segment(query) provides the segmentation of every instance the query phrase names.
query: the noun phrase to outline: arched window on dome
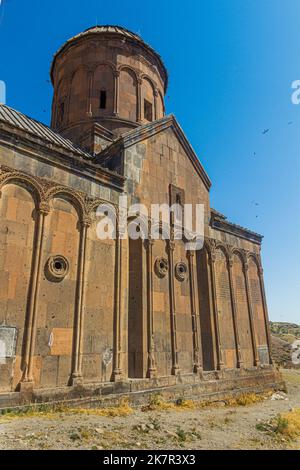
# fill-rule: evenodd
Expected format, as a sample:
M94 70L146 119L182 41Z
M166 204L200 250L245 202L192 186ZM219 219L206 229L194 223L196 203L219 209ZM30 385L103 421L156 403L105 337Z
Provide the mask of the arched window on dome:
M104 89L100 91L100 109L106 109L106 104L107 96L106 89L105 91Z
M153 120L153 110L152 103L151 103L146 99L144 99L144 117L147 121L152 122Z

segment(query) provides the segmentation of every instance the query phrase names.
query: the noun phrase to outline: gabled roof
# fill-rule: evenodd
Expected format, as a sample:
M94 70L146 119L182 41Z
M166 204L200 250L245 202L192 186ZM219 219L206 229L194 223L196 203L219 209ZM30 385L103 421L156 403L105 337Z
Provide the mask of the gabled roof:
M93 159L93 156L76 146L69 140L63 137L59 134L54 131L46 125L20 112L15 110L4 104L0 104L0 127L2 122L3 122L14 127L31 134L36 137L38 137L52 144L56 145L72 152L85 158Z
M153 122L135 128L123 134L96 156L97 159L100 163L105 165L108 160L114 155L115 151L121 147L127 148L139 142L149 138L167 129L171 128L174 132L198 174L208 190L211 186L211 181L204 169L191 145L177 121L174 115L171 114Z

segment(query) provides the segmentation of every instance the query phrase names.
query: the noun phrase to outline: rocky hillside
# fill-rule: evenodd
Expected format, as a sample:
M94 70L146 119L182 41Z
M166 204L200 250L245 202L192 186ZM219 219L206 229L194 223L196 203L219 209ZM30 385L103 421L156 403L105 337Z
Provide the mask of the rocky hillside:
M270 322L271 333L277 337L289 343L293 343L295 340L300 339L300 325L295 324L291 323L277 322Z
M292 346L295 340L300 340L300 326L296 324L279 322L270 322L270 326L272 338L273 360L279 365L283 367L295 367L291 360Z

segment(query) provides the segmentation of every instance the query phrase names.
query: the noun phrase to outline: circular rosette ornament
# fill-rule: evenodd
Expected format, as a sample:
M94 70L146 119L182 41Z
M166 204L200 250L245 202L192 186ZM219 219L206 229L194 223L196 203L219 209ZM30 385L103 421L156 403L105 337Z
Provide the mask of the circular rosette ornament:
M155 262L155 271L158 277L163 278L167 275L169 267L168 264L168 260L165 258L157 258Z
M175 267L175 275L178 281L182 282L186 280L187 279L188 271L187 265L183 262L178 262Z
M49 258L47 261L45 268L47 279L53 282L59 282L63 280L65 278L69 271L69 263L67 259L63 256L61 255L57 255Z

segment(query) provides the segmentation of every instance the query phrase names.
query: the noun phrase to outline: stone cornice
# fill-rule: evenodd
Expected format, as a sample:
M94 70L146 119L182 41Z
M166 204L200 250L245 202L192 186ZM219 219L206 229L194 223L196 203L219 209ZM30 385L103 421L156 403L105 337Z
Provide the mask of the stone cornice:
M62 53L66 53L69 49L80 42L89 40L106 41L110 38L114 37L135 45L148 54L154 59L156 64L165 83L164 88L165 94L168 86L168 73L166 68L160 55L138 35L133 33L125 28L118 26L102 26L98 27L90 28L67 40L54 55L50 70L50 74L52 85L54 82L54 72L56 60ZM109 30L104 28L115 28L115 31Z
M212 209L211 214L210 224L211 228L225 232L239 237L260 245L262 242L263 236L246 228L230 222L227 219L224 215Z
M83 176L98 183L103 184L119 191L123 191L125 178L118 174L100 166L92 157L90 160L49 142L19 129L1 122L0 125L0 145L10 148L49 164L53 164L57 167L78 175Z

